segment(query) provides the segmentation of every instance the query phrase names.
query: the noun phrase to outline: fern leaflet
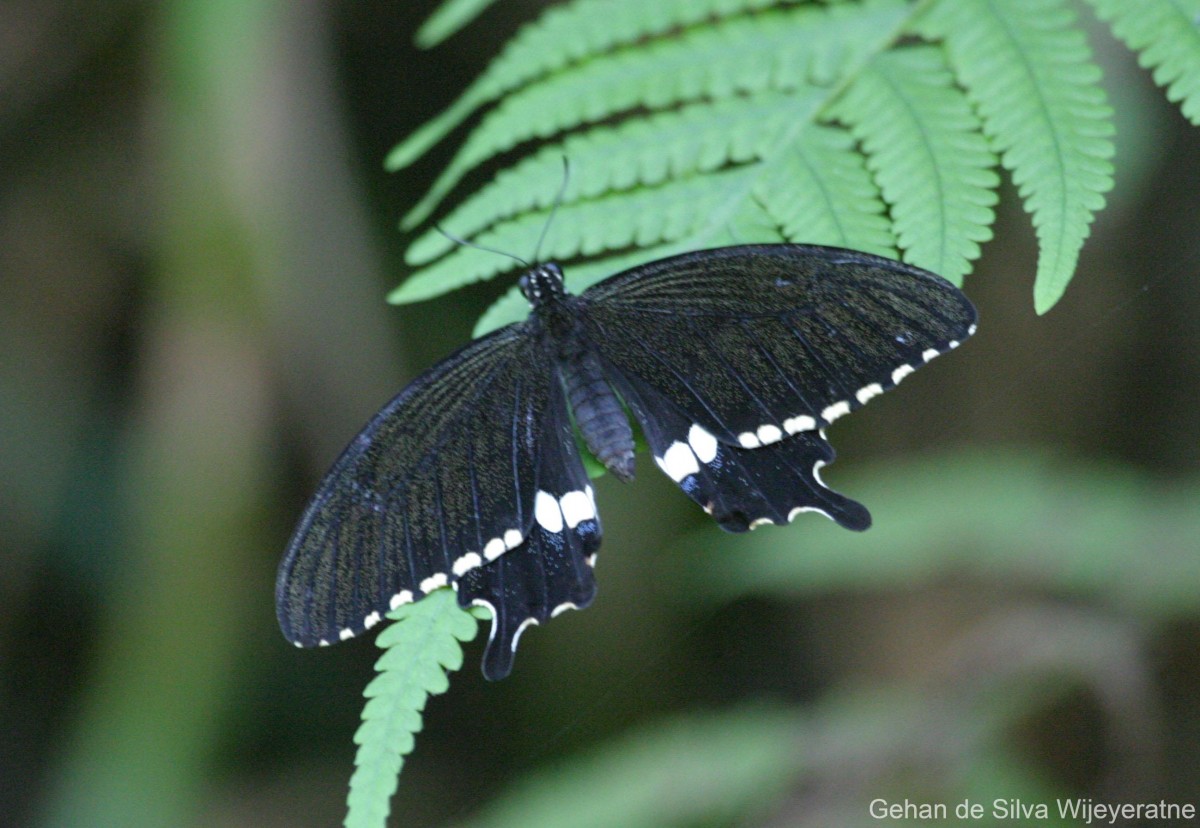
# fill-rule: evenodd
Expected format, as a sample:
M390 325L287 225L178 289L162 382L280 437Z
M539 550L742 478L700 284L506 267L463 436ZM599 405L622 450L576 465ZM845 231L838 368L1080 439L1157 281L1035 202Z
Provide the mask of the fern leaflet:
M978 243L990 239L999 178L992 168L997 164L968 101L957 87L939 48L922 45L879 54L835 106L833 116L848 124L867 155L867 162L890 206L896 234L906 260L939 274L959 284L980 252Z
M941 0L930 7L920 26L923 33L943 40L954 70L983 116L984 127L1031 214L1040 245L1034 297L1036 311L1044 313L1060 298L1074 270L1092 219L1112 185L1113 125L1100 77L1083 34L1065 0Z
M418 30L415 36L416 43L423 48L430 48L437 45L452 36L482 13L488 7L496 2L496 0L447 0L427 18Z
M510 94L482 120L425 197L401 220L404 227L411 227L425 219L462 177L483 161L533 138L547 138L584 124L595 123L639 107L654 111L701 99L714 100L771 89L795 89L807 80L827 84L838 78L850 53L874 32L890 30L909 10L901 0L868 0L863 5L808 6L725 20L720 26L697 26L672 39L651 41L598 57Z
M647 3L614 3L609 0L577 0L566 5L549 9L538 21L523 28L476 82L446 111L423 126L392 150L384 164L390 171L403 168L426 152L430 147L477 110L507 93L554 72L640 41L698 24L715 21L776 4L774 0L657 0Z
M1115 35L1137 53L1142 66L1151 69L1156 83L1166 89L1168 99L1179 104L1183 113L1192 124L1200 125L1200 0L1087 0L1094 7L1099 17L1110 24Z

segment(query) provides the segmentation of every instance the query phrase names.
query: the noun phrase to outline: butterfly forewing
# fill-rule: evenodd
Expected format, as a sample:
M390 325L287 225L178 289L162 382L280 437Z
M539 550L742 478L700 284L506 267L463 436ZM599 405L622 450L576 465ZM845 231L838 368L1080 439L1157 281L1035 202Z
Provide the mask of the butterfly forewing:
M588 337L617 371L648 383L686 415L723 441L750 447L774 441L787 434L820 428L896 383L910 371L970 336L975 320L974 309L958 290L936 275L887 259L842 249L796 245L761 245L725 248L671 257L623 272L583 292Z
M554 369L537 358L536 345L518 325L474 342L417 379L373 418L328 472L304 514L286 552L277 581L277 612L286 637L306 647L349 637L376 623L388 609L424 594L518 545L529 531L537 488L539 433L547 417Z

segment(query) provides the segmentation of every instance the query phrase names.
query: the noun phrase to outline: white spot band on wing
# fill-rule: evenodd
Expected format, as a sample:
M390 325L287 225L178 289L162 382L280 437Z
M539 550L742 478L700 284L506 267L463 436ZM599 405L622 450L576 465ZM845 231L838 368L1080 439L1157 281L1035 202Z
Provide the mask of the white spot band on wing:
M419 586L420 590L426 594L430 593L436 589L446 586L448 583L448 579L446 573L435 573L420 582Z
M596 512L594 504L586 492L577 490L568 492L562 496L559 501L560 510L568 528L575 529L581 522L596 518Z
M688 443L696 458L701 462L706 464L710 463L715 459L718 449L718 443L715 437L705 429L697 424L693 424L688 433Z
M535 496L534 511L535 519L540 526L547 531L556 534L562 532L564 523L564 517L557 498L553 495L543 490L539 490Z
M656 462L670 478L676 482L680 482L690 475L698 472L699 468L696 456L688 444L676 441L667 450L662 458L656 458Z

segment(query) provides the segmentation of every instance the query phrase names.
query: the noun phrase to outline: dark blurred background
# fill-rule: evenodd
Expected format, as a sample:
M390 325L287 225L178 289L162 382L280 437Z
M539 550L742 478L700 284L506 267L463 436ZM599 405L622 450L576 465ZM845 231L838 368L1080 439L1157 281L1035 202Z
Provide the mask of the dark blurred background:
M401 175L382 172L385 151L453 99L541 3L503 2L434 51L415 51L411 36L434 3L7 0L0 20L0 825L333 825L342 818L361 695L379 651L366 639L314 653L286 646L273 618L274 571L293 522L321 472L358 428L415 373L467 339L477 315L510 283L482 285L425 305L389 308L382 297L406 275L397 221L443 166L459 134ZM890 579L874 567L814 584L692 600L705 548L736 568L738 552L770 544L801 562L826 531L809 520L732 544L660 476L644 473L634 486L598 483L606 531L597 604L526 635L513 677L493 686L481 680L477 639L446 696L435 697L394 801L395 825L444 825L464 820L519 778L674 711L702 711L766 697L801 711L860 688L953 688L1014 666L1052 638L1031 676L1071 674L1004 721L1003 750L1037 779L1037 791L1200 802L1200 601L1194 584L1157 568L1161 556L1193 576L1200 539L1187 531L1200 491L1200 137L1105 30L1091 28L1118 118L1117 181L1065 299L1042 319L1032 314L1033 233L1013 191L1005 189L996 235L965 287L982 311L977 339L832 431L842 461L826 477L876 511L876 526L860 543L888 544L893 498L922 487L916 470L977 468L982 488L916 499L906 520L925 526L951 521L956 563ZM836 784L775 792L769 810L735 824L793 825L838 810ZM1009 559L1082 562L1063 578L975 563L982 547L1011 551ZM957 791L952 768L910 759L911 790ZM1137 566L1090 573L1086 529ZM1110 484L1120 515L1079 495ZM1033 456L1044 486L1034 493L1020 469ZM1158 574L1182 593L1156 605ZM1125 592L1129 571L1146 577L1134 599ZM1041 538L1061 531L1067 540L1040 550ZM1036 526L1025 500L1039 497Z

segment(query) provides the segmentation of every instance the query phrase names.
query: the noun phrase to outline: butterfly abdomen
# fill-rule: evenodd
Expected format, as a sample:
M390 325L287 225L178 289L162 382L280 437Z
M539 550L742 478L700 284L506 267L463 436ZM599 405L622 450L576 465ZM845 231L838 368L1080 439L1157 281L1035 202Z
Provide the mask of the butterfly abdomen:
M631 481L634 475L634 442L631 427L620 401L604 376L599 360L591 350L584 348L561 362L563 379L576 424L592 454L612 473L623 481Z

